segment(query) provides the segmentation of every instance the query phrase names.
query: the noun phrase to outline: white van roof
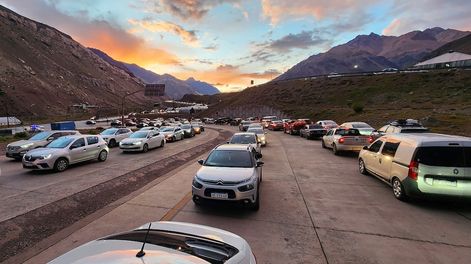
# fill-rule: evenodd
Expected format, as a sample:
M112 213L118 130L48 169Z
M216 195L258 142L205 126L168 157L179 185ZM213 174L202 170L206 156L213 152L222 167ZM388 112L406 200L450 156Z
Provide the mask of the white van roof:
M458 144L462 146L471 146L471 138L462 136L451 135L432 133L399 133L395 134L391 134L384 136L384 138L400 140L408 143L417 147L424 146L446 146L453 145L453 143Z

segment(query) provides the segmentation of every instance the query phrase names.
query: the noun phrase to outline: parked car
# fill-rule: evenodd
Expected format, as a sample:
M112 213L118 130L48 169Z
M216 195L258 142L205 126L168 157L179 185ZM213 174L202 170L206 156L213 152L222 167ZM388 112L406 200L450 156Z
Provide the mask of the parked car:
M262 168L263 162L259 161L261 154L257 153L251 146L236 144L227 144L219 146L212 150L206 160L198 160L202 166L198 171L193 179L192 190L193 200L197 205L206 200L238 201L255 210L258 210L260 205L259 191L262 178Z
M262 127L249 127L247 131L247 133L255 133L257 136L258 141L261 145L262 146L266 146L268 143L266 135L267 134L263 129Z
M137 123L136 127L139 128L147 127L150 125L146 122L144 121L140 121L142 122Z
M274 131L279 131L283 130L283 121L279 120L274 120L269 124L268 129Z
M136 151L146 153L150 149L160 147L164 147L165 143L165 136L161 135L159 131L155 130L145 130L143 131L137 131L131 134L129 137L122 140L119 145L120 149L124 152L131 152Z
M52 141L63 136L76 135L81 134L77 131L73 130L64 130L60 131L46 131L36 134L27 140L22 140L13 142L7 145L6 150L6 157L15 159L19 161L24 155L26 153L30 150L46 146L48 144Z
M358 129L348 129L340 127L329 130L326 135L322 139L322 148L331 148L336 156L337 155L344 151L362 151L363 147L369 145L373 140L371 136L361 135Z
M239 125L242 120L241 118L237 118L233 119L230 123L231 126L239 126Z
M305 127L305 125L309 124L312 122L308 119L297 119L297 120L291 123L287 126L287 131L285 132L291 135L299 135L301 129Z
M184 136L188 138L193 137L194 137L196 133L195 130L191 124L185 124L181 125L181 127L182 131L183 129L184 135Z
M148 127L144 127L139 129L138 131L159 131L161 130L157 127L149 126Z
M198 123L200 122L196 123L191 123L191 124L193 127L196 134L202 134L200 133L204 132L204 125L203 127L202 123Z
M329 120L319 120L321 121L317 121L316 124L318 124L322 126L327 130L334 129L332 128L337 128L338 126L338 125L335 121Z
M400 119L402 120L398 120L391 122L388 124L375 131L370 135L372 135L374 139L376 139L384 135L395 133L425 133L430 131L426 128L421 125L417 120L409 119Z
M132 134L131 130L127 128L110 128L101 132L100 135L102 136L103 140L105 140L110 148L118 146L120 142L124 139L128 137Z
M135 126L138 124L132 120L128 120L125 122L125 126Z
M290 128L291 124L295 122L295 120L291 120L287 119L289 120L284 120L283 123L283 131L284 133L288 133L288 132Z
M260 140L259 140L257 135L253 133L249 133L245 132L243 133L235 133L228 142L228 144L238 144L251 145L256 151L256 152L261 154L261 145Z
M318 124L308 124L310 125L305 125L300 131L300 136L305 138L309 140L310 139L322 138L327 132L327 131L325 128Z
M375 129L371 126L368 124L364 122L348 122L341 124L340 127L350 128L354 128L359 130L362 135L371 135Z
M58 172L61 172L65 170L72 164L95 159L102 162L106 160L109 152L107 144L100 136L94 135L82 135L78 134L76 135L64 136L54 140L45 147L31 150L23 156L23 168L35 170L54 170Z
M167 142L174 142L178 140L183 140L184 138L184 134L183 130L179 127L175 127L174 126L170 127L166 127L162 129L161 127L160 131L162 135L163 134Z
M96 123L96 121L91 119L86 121L86 125L95 125Z
M240 124L239 125L239 131L247 131L247 130L249 126L252 122L253 121L249 121L245 120L243 122L242 120Z
M249 244L241 237L227 231L207 226L171 221L173 222L154 222L143 225L133 230L112 235L92 241L71 250L51 261L50 264L91 263L171 263L196 263L257 264ZM140 249L145 242L145 247L141 253Z
M391 185L395 197L400 200L406 200L409 196L428 195L441 195L471 198L471 138L430 133L416 134L398 133L400 134L389 134L380 138L362 150L359 155L359 169L362 174L371 174L381 179Z
M109 124L113 127L120 127L122 126L122 122L119 120L114 120Z
M261 123L264 128L268 128L270 124L273 120L277 120L279 118L275 116L265 116L263 117L262 118Z

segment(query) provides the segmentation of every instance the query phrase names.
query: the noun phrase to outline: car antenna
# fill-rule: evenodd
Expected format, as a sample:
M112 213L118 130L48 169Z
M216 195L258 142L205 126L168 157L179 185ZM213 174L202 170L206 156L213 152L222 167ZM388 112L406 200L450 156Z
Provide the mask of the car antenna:
M152 223L149 223L149 227L148 228L144 239L143 244L140 251L136 254L136 257L141 258L145 255L144 249L147 239L151 226Z

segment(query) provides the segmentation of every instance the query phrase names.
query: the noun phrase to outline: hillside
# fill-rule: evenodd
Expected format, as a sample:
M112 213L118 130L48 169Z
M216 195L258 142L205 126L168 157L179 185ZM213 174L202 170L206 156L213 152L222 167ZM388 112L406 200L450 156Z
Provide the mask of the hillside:
M90 104L98 106L104 111L117 113L121 102L120 97L127 92L143 89L142 83L125 72L110 65L67 35L51 27L24 17L0 5L0 100L2 116L7 107L10 115L32 118L43 118L49 116L60 116L67 115L73 104ZM139 107L151 101L140 93L128 98L128 106Z
M471 70L460 71L450 71L409 74L404 73L353 77L307 79L273 82L258 86L249 88L241 92L207 96L187 96L185 100L202 102L211 104L209 110L201 115L208 116L236 116L243 113L247 116L252 116L254 112L245 110L267 106L283 112L287 117L298 118L309 118L314 120L327 119L332 119L340 123L347 121L365 121L377 127L381 126L389 120L404 118L417 118L437 132L447 132L471 136ZM352 109L356 107L363 107L363 112L357 113ZM272 114L266 111L265 115Z
M422 31L413 31L400 36L382 36L372 33L369 35L360 35L347 43L334 47L325 53L314 55L303 61L297 64L280 76L275 80L283 80L302 77L328 74L332 72L343 73L375 71L379 71L390 67L402 69L406 68L415 64L432 51L447 43L463 37L470 33L451 29L433 28Z
M452 50L458 52L464 53L467 54L471 54L471 34L468 35L464 37L448 43L435 50L426 56L423 60L427 60L446 53Z
M193 78L188 78L185 82L190 85L194 89L197 94L208 95L212 95L220 93L220 91L215 87L205 82L200 81L196 80Z

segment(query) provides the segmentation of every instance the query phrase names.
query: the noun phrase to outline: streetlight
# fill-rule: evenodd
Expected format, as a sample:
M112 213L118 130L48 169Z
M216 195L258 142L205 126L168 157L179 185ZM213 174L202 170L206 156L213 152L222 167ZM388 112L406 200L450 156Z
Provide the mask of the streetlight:
M122 103L121 109L122 117L121 116L122 125L124 125L124 112L125 98L131 95L141 92L143 90L137 90L139 91L135 91L130 93L127 92L121 97Z

